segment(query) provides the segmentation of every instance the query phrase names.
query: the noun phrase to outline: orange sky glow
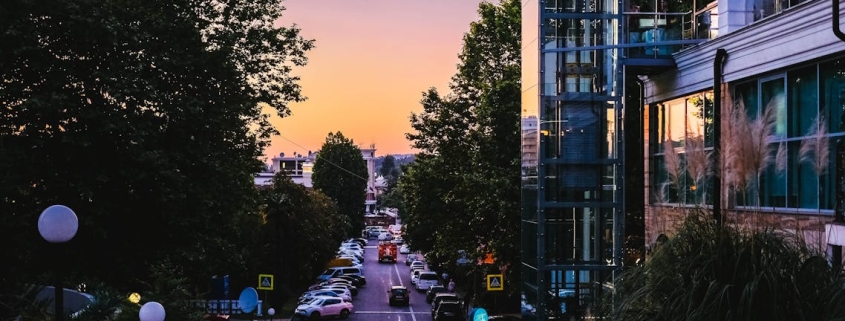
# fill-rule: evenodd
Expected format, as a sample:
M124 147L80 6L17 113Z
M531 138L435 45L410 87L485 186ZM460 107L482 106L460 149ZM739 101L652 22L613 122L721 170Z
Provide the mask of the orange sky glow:
M281 3L287 9L278 23L285 26L297 24L306 39L315 39L315 48L306 54L310 62L304 67L295 69L294 73L300 76L303 94L309 98L306 102L290 104L292 115L282 119L274 115L273 123L282 135L272 138L272 144L264 152L268 158L284 153L288 155L319 150L329 132L340 131L360 146L376 145L376 156L414 153L404 134L412 131L409 120L411 112L421 112L420 102L423 92L434 86L444 95L448 90L447 84L456 71L463 36L469 29L470 23L478 19L477 10L480 0L429 0L423 1L397 0L285 0Z

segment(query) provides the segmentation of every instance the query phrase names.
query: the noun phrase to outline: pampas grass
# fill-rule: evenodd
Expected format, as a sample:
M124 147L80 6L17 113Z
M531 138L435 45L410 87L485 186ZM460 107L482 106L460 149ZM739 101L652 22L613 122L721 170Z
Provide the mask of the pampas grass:
M805 161L811 164L814 172L819 176L825 174L827 170L829 154L829 141L826 123L824 116L818 115L814 120L807 134L805 139L801 141L801 145L799 151L799 157L801 161Z
M703 206L706 194L706 189L703 185L706 180L710 175L710 165L711 153L705 150L705 146L704 135L701 135L700 131L697 127L694 131L688 122L687 125L685 143L685 150L687 167L687 172L692 179L693 183L697 190L701 191L701 196L699 201Z
M817 195L818 199L817 208L818 208L817 219L820 227L819 234L823 233L823 224L821 224L821 200L822 196L821 189L821 181L820 177L826 173L828 164L829 152L829 139L827 135L827 130L825 118L819 113L812 123L805 138L801 142L799 153L799 161L810 163L814 172L817 176ZM824 244L821 237L819 237L819 247L823 248Z
M663 144L664 162L670 183L675 187L678 192L678 203L681 203L681 193L682 189L680 183L681 176L683 172L682 169L680 157L674 147L672 139L667 139ZM668 136L671 137L671 132Z
M749 121L744 108L732 108L728 124L732 127L731 140L726 151L726 165L730 170L725 177L729 186L742 192L744 197L754 184L758 190L756 201L758 207L760 203L759 183L761 175L772 160L771 146L774 139L773 135L775 116L774 112L777 98L769 102L760 116L753 120Z

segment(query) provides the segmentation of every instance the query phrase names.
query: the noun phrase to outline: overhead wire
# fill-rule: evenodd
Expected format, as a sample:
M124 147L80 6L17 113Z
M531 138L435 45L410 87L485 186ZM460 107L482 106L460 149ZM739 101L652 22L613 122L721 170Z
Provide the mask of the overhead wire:
M351 171L331 161L326 158L321 158L321 160L325 161L329 164L334 166L339 169L348 173L353 176L368 182L370 180L369 179L362 177ZM278 135L282 138L288 141L294 145L304 150L308 150L308 149L279 133Z

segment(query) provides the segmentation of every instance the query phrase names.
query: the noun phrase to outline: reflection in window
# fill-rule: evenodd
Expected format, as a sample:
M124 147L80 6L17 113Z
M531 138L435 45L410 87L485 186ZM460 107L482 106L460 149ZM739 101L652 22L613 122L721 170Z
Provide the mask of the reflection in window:
M710 163L707 154L712 148L713 116L713 96L711 91L678 98L656 105L652 127L657 129L655 138L656 146L651 147L654 152L651 159L655 163L654 172L654 185L656 189L652 191L652 201L658 203L670 203L701 204L709 201L704 197L708 192L706 165ZM670 179L669 170L667 166L667 159L671 159L672 155L667 155L669 145L673 152L678 155L677 170L681 174L677 183Z
M834 156L837 152L836 140L843 135L841 124L842 113L845 108L845 62L841 59L817 65L809 66L787 72L785 77L755 81L739 84L734 87L734 97L743 102L749 115L755 117L762 112L758 102L764 102L767 107L776 109L775 135L771 148L774 158L762 176L759 187L754 187L743 197L736 197L737 205L780 208L833 209L835 198L835 181ZM828 145L820 148L828 151L828 156L819 172L810 162L817 156L810 153L802 159L799 152L803 143L808 142L814 130L813 122L820 114L826 121Z

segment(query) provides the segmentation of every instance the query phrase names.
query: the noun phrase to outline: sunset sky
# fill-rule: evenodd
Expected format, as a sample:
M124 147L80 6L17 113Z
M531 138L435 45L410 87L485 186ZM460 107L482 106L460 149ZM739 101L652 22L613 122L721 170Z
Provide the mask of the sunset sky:
M447 84L456 71L463 36L469 29L470 23L478 19L477 10L480 0L284 0L281 4L287 8L279 24L287 26L297 24L305 38L316 40L314 49L306 53L309 60L308 65L294 71L300 77L304 95L308 97L307 102L291 104L292 115L283 119L275 117L273 122L281 133L281 137L274 137L271 145L264 153L269 157L297 152L302 154L320 149L328 133L340 131L360 146L376 145L376 155L414 153L404 134L410 132L409 114L423 110L419 103L422 93L430 87L437 87L442 94L448 91Z

